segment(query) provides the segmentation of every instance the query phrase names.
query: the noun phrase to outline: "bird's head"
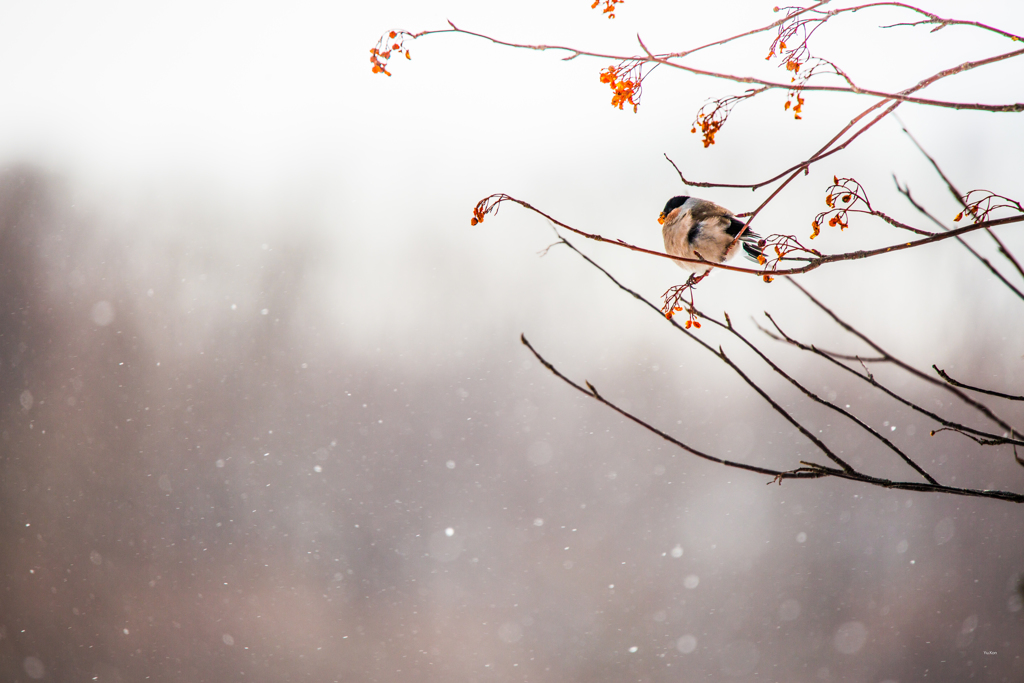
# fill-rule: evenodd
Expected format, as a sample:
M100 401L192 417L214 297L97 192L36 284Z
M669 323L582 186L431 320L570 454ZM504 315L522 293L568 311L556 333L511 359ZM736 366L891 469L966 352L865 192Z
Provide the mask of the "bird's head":
M663 224L667 221L671 220L671 214L678 209L690 199L688 196L676 196L669 200L666 204L658 219L659 224Z

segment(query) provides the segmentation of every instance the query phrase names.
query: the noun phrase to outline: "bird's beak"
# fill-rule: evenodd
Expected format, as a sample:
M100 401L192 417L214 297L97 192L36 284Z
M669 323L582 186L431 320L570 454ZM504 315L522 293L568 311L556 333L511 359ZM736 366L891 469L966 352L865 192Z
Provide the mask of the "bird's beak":
M658 223L662 225L664 224L665 220L665 213L663 212L659 215L658 219Z

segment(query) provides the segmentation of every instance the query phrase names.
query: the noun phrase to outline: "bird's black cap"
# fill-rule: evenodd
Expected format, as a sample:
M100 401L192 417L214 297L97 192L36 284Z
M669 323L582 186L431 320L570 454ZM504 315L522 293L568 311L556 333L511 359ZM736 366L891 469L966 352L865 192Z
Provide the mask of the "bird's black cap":
M666 215L676 208L684 204L690 197L686 196L676 196L669 200L666 204L662 215Z

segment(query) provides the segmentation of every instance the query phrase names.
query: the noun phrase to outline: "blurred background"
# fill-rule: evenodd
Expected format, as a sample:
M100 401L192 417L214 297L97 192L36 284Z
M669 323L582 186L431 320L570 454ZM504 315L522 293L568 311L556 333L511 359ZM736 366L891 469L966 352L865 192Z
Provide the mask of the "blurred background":
M753 183L807 157L869 103L847 95L808 94L800 122L785 111L782 92L740 104L708 151L689 130L700 104L743 88L660 69L647 78L639 114L613 109L597 73L610 63L501 48L468 36L436 35L408 43L412 60L393 60L393 78L370 74L369 50L385 30L443 28L446 22L501 38L634 54L638 33L653 51L681 50L775 21L770 2L671 3L630 0L610 22L586 1L450 2L438 3L7 3L0 8L0 478L0 678L6 681L671 681L704 678L749 681L1024 680L1022 505L874 488L843 481L784 482L699 461L559 382L518 341L521 332L562 371L700 450L762 466L785 469L822 456L731 371L561 245L545 220L511 205L471 228L471 207L490 192L507 192L580 229L660 249L659 211L670 196L687 193L664 153L691 179ZM925 371L934 363L962 381L1020 395L1024 386L1024 305L961 246L951 241L890 256L820 268L800 282L888 351ZM944 483L1024 492L1024 471L1006 448L983 448L957 434L928 435L937 424L756 330L766 310L800 340L851 354L867 351L786 283L718 272L698 290L698 307L731 320L787 371L885 433ZM833 175L857 177L879 210L930 229L894 186L893 174L949 226L959 206L895 120L887 120L791 185L758 219L760 232L807 235ZM902 89L941 69L1014 49L1016 43L968 28L895 27L908 14L882 10L843 17L818 31L812 49L843 66L860 85ZM1021 199L1021 116L902 106L898 116L962 190L983 188ZM871 474L916 481L882 445L806 400L734 339L705 324L699 336L728 354L842 457ZM939 100L1024 102L1019 58L947 79L922 93ZM672 264L605 245L577 245L650 300L684 277ZM767 34L692 57L694 66L781 79ZM881 381L921 404L985 430L992 426L947 394L890 368L873 367ZM1024 5L1005 2L929 2L925 9L1024 33ZM843 233L826 229L813 246L838 252L903 240L881 223L858 219ZM736 212L755 209L765 191L701 190ZM1020 288L1023 282L984 234L967 240ZM1013 425L1024 424L1022 405L981 397ZM1019 260L1024 236L1015 224L997 232Z

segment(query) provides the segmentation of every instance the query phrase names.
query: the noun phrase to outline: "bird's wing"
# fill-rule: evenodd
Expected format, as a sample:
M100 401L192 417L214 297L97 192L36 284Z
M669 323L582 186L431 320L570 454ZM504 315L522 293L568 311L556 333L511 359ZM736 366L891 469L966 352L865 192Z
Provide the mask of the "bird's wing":
M729 228L726 228L726 233L735 238L745 226L745 223L729 215L730 223ZM749 230L747 230L740 239L752 239L755 241L761 239L758 235Z
M759 262L759 257L764 254L758 245L760 236L750 230L746 230L740 238L744 254L748 259ZM726 229L726 233L735 238L746 225L734 217L730 217L731 222L729 227Z

